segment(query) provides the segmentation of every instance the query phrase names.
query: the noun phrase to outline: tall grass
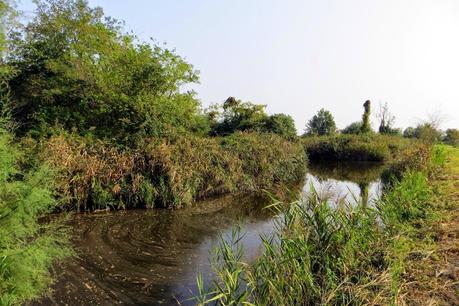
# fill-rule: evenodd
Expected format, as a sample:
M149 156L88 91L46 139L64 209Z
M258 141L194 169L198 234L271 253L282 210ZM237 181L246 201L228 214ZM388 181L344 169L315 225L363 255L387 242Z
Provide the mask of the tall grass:
M286 140L276 135L253 133L237 133L227 137L212 138L192 136L178 136L164 140L153 139L142 149L131 150L125 149L121 150L106 142L64 133L58 136L54 136L37 147L42 160L48 162L58 169L60 192L67 203L63 208L90 210L95 209L137 207L162 207L175 208L192 203L197 199L230 192L258 191L262 189L272 189L280 185L296 182L303 179L307 160L302 147L299 143Z
M242 251L237 234L231 240L222 240L214 265L216 276L212 287L205 289L202 282L198 282L199 291L196 298L199 304L236 305L244 304L251 305L383 305L398 304L400 297L400 291L404 281L405 265L410 255L418 251L414 242L417 223L432 217L432 210L429 204L433 194L428 183L428 170L407 169L400 180L394 182L391 189L371 206L360 203L342 203L336 208L331 208L326 198L322 198L313 190L308 197L291 204L278 224L276 232L271 236L261 238L263 242L262 255L253 263L242 262ZM441 159L435 151L432 158L425 162L436 166Z
M311 159L339 160L366 161L372 161L383 162L390 161L398 156L397 155L411 145L413 141L397 136L382 135L376 134L352 135L347 135L343 134L341 135L314 137L303 137L302 141L306 151Z
M38 297L43 294L52 280L49 270L53 262L70 254L69 250L66 246L66 238L65 231L58 222L40 222L39 218L53 210L56 205L52 192L52 183L50 179L50 173L46 167L41 167L24 174L17 166L17 162L21 154L12 143L11 135L0 129L0 305L16 305Z

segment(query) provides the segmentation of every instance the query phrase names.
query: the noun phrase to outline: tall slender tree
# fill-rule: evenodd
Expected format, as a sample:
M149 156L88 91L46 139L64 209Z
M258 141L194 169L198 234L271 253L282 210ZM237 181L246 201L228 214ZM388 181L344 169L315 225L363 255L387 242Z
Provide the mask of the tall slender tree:
M371 132L370 113L371 115L371 104L370 100L368 100L363 104L364 108L364 113L362 119L362 133L367 133Z

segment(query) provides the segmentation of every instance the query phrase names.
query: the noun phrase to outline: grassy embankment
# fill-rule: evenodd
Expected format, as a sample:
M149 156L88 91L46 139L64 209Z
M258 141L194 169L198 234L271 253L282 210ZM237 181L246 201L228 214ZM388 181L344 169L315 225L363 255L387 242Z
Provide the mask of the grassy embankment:
M109 143L64 133L37 144L27 144L28 150L36 150L42 161L51 165L57 170L57 193L63 199L61 208L73 210L117 209L139 207L153 207L176 208L189 204L198 199L218 194L233 192L250 192L265 189L274 189L278 186L297 182L304 178L307 159L301 144L296 141L290 141L273 134L251 133L238 133L225 137L178 136L167 139L152 139L141 149L118 149Z
M431 258L431 251L437 244L432 226L440 213L451 216L451 212L436 204L443 197L437 191L435 177L443 171L445 160L445 148L421 146L406 151L390 169L401 178L371 207L362 204L352 205L345 203L333 211L325 200L313 192L309 198L295 203L289 207L279 225L278 230L273 236L263 238L264 248L263 253L253 265L241 262L243 251L238 243L239 234L237 230L231 239L222 241L216 257L215 268L217 277L214 285L208 293L202 286L202 281L198 279L200 290L198 298L200 304L215 302L224 305L243 303L257 305L327 305L376 304L381 305L411 303L417 298L410 300L406 289L413 285L409 277L413 272L413 261L422 262ZM430 283L425 274L420 273L420 284Z
M348 135L344 134L329 136L307 136L302 138L302 142L308 155L311 160L317 159L345 161L361 161L384 162L392 161L408 147L414 141L398 136L394 136L375 134L370 133L361 135Z

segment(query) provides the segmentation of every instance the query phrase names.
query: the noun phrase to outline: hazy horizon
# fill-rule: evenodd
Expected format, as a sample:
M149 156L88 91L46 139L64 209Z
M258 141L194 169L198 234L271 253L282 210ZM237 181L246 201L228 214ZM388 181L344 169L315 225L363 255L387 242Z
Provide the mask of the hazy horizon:
M89 0L90 5L103 7L105 14L126 21L126 30L131 30L146 42L151 36L158 42L166 42L200 71L200 84L193 86L204 107L214 103L221 103L230 95L242 100L266 105L269 113L285 113L294 117L298 131L302 132L307 121L321 108L330 109L340 129L361 118L363 101L371 99L375 111L379 102L388 102L391 112L397 116L396 125L404 128L426 118L428 113L440 111L447 119L441 127L459 128L459 2L454 0L428 1L416 0L398 1L394 0L366 1L362 0L340 1L225 1L159 1L137 0L125 1ZM29 17L33 7L32 0L23 0L19 7Z

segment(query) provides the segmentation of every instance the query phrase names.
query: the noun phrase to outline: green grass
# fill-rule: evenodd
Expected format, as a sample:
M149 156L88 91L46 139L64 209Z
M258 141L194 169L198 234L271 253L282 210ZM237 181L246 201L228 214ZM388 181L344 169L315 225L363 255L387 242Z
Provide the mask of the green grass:
M356 161L369 161L384 162L391 161L399 155L403 150L412 145L413 141L398 136L394 136L374 134L352 135L341 134L341 135L314 137L303 137L302 140L306 152L311 160L319 159L345 161L343 160Z
M426 237L423 245L418 244L417 229L421 223L434 218L434 212L430 203L434 195L428 182L429 174L442 165L444 152L436 147L422 169L405 169L400 180L393 182L392 187L371 207L358 202L353 205L344 202L335 209L331 209L326 199L320 198L313 190L308 198L292 203L284 214L273 236L263 238L262 254L254 264L242 262L243 250L239 243L240 235L236 229L232 239L222 239L214 264L216 278L213 285L207 289L203 287L202 282L198 282L199 291L196 298L200 305L212 303L219 305L353 305L375 304L382 305L398 304L401 298L400 293L404 283L408 259L430 243L430 238Z

